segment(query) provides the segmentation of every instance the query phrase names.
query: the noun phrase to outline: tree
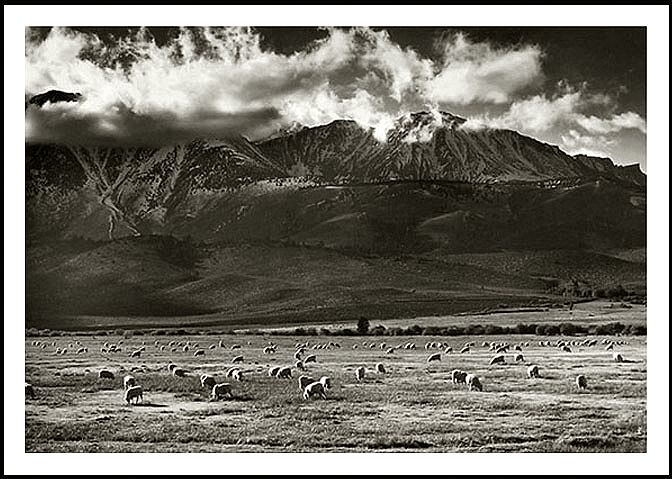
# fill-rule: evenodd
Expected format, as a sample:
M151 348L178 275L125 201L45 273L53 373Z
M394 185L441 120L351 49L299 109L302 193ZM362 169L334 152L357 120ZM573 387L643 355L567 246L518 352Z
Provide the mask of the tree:
M360 317L357 324L357 329L358 333L362 335L366 335L369 331L370 323L368 319L364 317Z

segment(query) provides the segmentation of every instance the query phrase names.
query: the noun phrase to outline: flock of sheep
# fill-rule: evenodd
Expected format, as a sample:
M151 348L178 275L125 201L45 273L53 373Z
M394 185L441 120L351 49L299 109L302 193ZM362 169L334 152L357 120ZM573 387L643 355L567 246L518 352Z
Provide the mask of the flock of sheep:
M506 355L512 351L514 363L524 362L523 347L529 347L529 342L510 344L506 342L491 343L484 341L480 346L495 354L489 361L489 367L506 363ZM317 379L303 374L298 377L299 388L305 401L312 398L327 399L326 392L332 388L332 379L325 375ZM316 354L309 354L307 350L332 349L342 348L338 342L328 342L312 344L308 342L296 343L293 355L295 369L305 372L307 364L317 362ZM211 400L234 397L232 384L227 382L217 382L215 376L203 373L200 377L201 387L209 390ZM193 350L194 357L205 356L205 351L196 343L172 340L163 345L156 339L153 347L159 351L186 352ZM580 341L559 339L555 341L539 341L539 347L554 347L564 352L572 353L572 347L595 347L599 343L596 338ZM128 405L143 401L143 390L133 375L125 375L123 379L124 399ZM451 379L454 384L465 384L470 391L483 391L483 386L479 377L474 374L455 368L451 373ZM378 348L390 354L399 349L416 349L415 343L411 341L391 347L384 342L378 343L366 340L352 346L354 350L360 347L369 349ZM442 349L427 356L427 363L441 361L442 354L451 354L454 350L448 343L434 342L426 342L425 349ZM289 379L293 377L292 366L271 366L268 371L268 376L280 379ZM115 343L105 342L101 347L101 353L123 353L123 339ZM77 355L89 352L78 340L64 348L56 347L55 354L65 354L76 346ZM226 371L225 376L239 382L244 380L243 370L236 365ZM188 370L171 363L168 367L168 373L176 377L184 377L190 375ZM613 351L614 346L628 344L622 340L603 339L602 343L607 351ZM531 379L540 378L539 366L535 364L527 364L527 376ZM148 347L143 341L139 347L130 350L129 358L139 358ZM579 374L574 381L579 390L587 389L587 377L583 374ZM101 369L98 374L99 378L105 380L115 380L115 374L107 369ZM363 381L366 375L366 367L360 366L355 369L355 379L359 382ZM264 354L272 355L278 352L278 345L270 343L262 349ZM466 342L460 350L460 354L469 354L477 345L473 342ZM35 398L36 394L33 386L26 381L26 397ZM375 373L386 374L387 370L383 362L375 364ZM621 363L626 361L621 354L613 352L613 361ZM244 363L244 356L238 355L231 360L234 365ZM211 344L208 349L227 348L221 339L217 344ZM46 342L33 341L31 345L44 349L48 347ZM243 347L239 344L232 344L229 349L237 350ZM52 342L51 346L55 347L56 343Z

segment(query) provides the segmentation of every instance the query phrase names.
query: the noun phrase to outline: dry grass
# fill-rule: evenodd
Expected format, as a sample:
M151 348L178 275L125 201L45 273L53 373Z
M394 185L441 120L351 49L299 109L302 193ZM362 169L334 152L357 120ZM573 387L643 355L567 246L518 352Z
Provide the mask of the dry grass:
M593 348L574 348L573 354L538 345L539 338L527 336L485 337L305 338L238 336L165 337L135 337L125 339L123 353L101 355L100 344L122 339L118 337L81 337L45 338L50 346L44 350L26 343L27 380L35 386L37 399L26 399L26 450L70 452L173 451L558 451L631 452L646 450L646 351L643 337L626 337L627 344L616 349L633 362L616 364L601 343ZM295 342L338 342L342 348L311 350L319 362L309 365L310 376L330 375L335 383L326 401L301 399L296 369L292 380L273 379L266 374L271 365L292 365ZM526 379L526 364L514 364L512 354L505 366L487 366L492 353L480 346L482 341L531 342L523 352L526 362L540 365L541 379ZM200 386L197 376L204 372L217 375L220 382L233 382L235 399L213 402ZM447 341L456 349L470 339L478 343L471 353L444 355L440 363L427 364L426 341ZM131 371L145 391L144 405L130 406L123 402L122 377ZM484 393L470 392L462 385L453 385L448 374L454 367L478 374L484 384ZM192 351L160 351L154 344L155 339L165 345L169 340L198 342L207 354L195 359ZM361 342L373 340L394 345L414 340L418 350L399 349L389 356L384 350L363 348ZM241 384L222 376L238 353L246 357L242 368L247 375ZM52 355L53 350L78 340L89 347L89 354ZM177 378L167 374L170 361L191 371L189 377ZM573 383L577 373L588 376L589 390L579 392ZM104 367L117 373L114 381L98 379L97 371ZM147 347L141 358L131 359L128 354L144 340ZM367 366L367 378L358 384L353 370L361 365ZM262 354L269 340L279 345L277 354ZM376 362L384 362L389 373L383 375L373 372ZM222 338L227 348L207 349ZM242 350L230 350L232 343L242 344Z

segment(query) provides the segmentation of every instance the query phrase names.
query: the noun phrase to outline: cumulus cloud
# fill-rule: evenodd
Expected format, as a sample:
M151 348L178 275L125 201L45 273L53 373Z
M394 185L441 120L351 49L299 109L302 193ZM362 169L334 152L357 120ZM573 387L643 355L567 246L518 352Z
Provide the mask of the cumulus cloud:
M612 133L625 129L634 129L638 130L642 133L646 134L646 122L639 114L632 112L626 112L617 115L613 115L609 118L600 118L592 115L577 118L577 123L584 128L588 132L601 134Z
M475 43L462 35L440 40L442 55L439 60L427 58L394 42L386 31L360 27L348 29L329 28L325 37L288 56L263 48L260 36L251 28L204 28L181 28L178 34L164 45L158 45L146 29L111 42L93 35L62 28L52 28L44 39L26 29L26 97L52 89L83 93L83 100L73 105L51 105L44 109L28 108L26 112L26 137L28 141L71 141L149 143L184 140L191 137L242 134L252 138L262 137L275 129L294 123L312 126L340 118L351 119L373 130L382 141L395 119L407 112L431 108L441 103L503 102L539 77L541 52L537 47L498 49L487 43Z
M562 148L567 152L574 155L579 154L602 157L608 157L612 155L611 151L612 147L616 142L616 140L602 135L588 135L582 134L571 128L567 134L561 135Z
M539 81L542 77L542 50L537 46L524 46L508 48L495 48L487 43L471 43L464 34L458 34L443 43L443 61L437 75L428 81L425 87L428 98L438 102L464 104L475 102L504 103L509 101L515 93Z

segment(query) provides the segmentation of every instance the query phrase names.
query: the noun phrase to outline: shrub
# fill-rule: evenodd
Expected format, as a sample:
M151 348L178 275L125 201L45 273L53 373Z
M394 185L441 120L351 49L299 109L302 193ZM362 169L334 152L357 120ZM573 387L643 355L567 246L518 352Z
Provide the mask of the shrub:
M368 332L370 327L370 323L368 319L364 317L360 317L357 324L357 329L358 333L362 335L366 335Z

